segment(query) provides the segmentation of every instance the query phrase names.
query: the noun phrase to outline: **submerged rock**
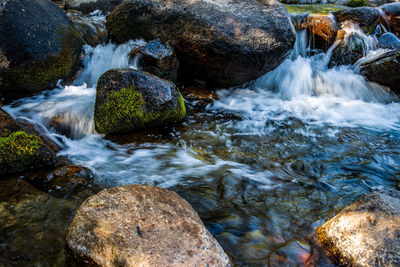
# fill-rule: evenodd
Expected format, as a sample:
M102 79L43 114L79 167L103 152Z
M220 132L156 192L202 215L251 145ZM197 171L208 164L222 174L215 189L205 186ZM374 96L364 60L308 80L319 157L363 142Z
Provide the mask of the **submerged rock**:
M311 14L313 15L308 15L306 19L301 23L301 29L306 29L308 34L308 40L311 40L311 47L314 48L321 49L326 51L333 43L335 40L338 29L338 26L336 22L331 16L327 15L319 15Z
M384 192L374 192L365 196L359 201L346 208L319 228L317 230L318 239L329 251L337 260L341 265L352 266L374 267L381 266L399 266L400 264L400 193L396 192L382 193Z
M187 0L126 0L107 17L107 29L111 40L118 42L124 42L130 39L141 38L148 40L159 38L173 46L176 51L181 64L180 77L185 80L196 78L207 82L213 86L227 87L241 84L255 79L278 66L289 54L295 40L295 33L284 6L273 0L263 2L255 0L244 1L234 0L207 1L201 0L195 2Z
M176 80L178 71L179 63L176 56L174 49L167 43L164 44L158 39L138 48L131 52L131 57L138 56L138 65L142 70L146 72L151 73L159 77L172 81Z
M379 13L378 9L370 7L357 7L355 8L340 10L332 13L335 17L339 24L346 23L346 21L350 21L354 23L359 25L359 27L363 29L364 32L368 34L372 33L375 29L379 22Z
M361 63L360 69L360 73L364 76L369 80L388 87L398 94L400 93L400 49L396 49L384 53L376 57L368 59Z
M205 227L200 218L187 201L174 192L157 187L142 185L128 185L104 190L86 200L76 213L69 227L67 235L67 249L70 261L86 266L221 266L231 266L229 259L217 242Z
M0 95L7 98L15 98L32 94L54 87L59 79L67 80L71 79L80 66L80 56L82 49L83 41L78 31L72 22L57 5L48 0L38 0L32 1L14 0L12 1L2 1L0 8Z
M115 69L107 72L101 76L98 81L94 117L96 131L103 134L122 133L132 131L149 127L175 123L183 120L186 115L185 105L182 96L173 83L148 73L129 69Z
M387 19L389 23L389 30L395 34L399 37L400 37L400 2L395 2L397 3L392 3L381 6L382 11L383 10L387 17Z
M0 109L0 176L11 173L14 173L33 168L39 168L51 165L55 163L55 151L50 145L46 144L45 140L36 134L30 129L24 126L18 122L2 109Z
M114 8L118 6L124 0L65 0L65 8L68 9L72 9L81 11L86 14L92 12L96 10L99 10L103 12L110 12L114 10Z

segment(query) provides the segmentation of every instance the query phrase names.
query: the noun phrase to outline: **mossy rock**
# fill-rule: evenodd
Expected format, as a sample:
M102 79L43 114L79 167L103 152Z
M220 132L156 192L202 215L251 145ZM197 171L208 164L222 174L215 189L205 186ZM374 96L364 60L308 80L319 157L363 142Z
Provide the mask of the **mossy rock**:
M80 66L80 57L84 43L80 34L72 22L57 5L50 1L46 0L27 1L19 0L7 1L0 9L0 93L3 97L10 98L16 98L37 93L41 91L54 87L59 79L66 81L71 80Z
M346 5L350 7L358 7L367 6L369 5L368 1L364 0L352 0L350 1L349 1Z
M107 72L101 76L98 82L94 117L96 132L103 134L112 134L129 132L154 126L167 125L176 123L182 121L186 115L185 105L182 96L173 83L148 73L129 69L115 69Z

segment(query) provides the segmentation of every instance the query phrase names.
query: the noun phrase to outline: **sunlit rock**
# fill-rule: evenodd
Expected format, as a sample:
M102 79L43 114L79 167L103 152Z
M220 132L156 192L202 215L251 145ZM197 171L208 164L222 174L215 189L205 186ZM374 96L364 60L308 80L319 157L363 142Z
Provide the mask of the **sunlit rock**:
M255 79L280 65L289 54L295 41L295 33L284 6L273 0L265 1L250 0L246 1L226 0L207 1L203 0L196 1L186 0L126 0L107 17L107 29L111 40L121 43L130 39L143 38L147 40L152 40L158 38L163 42L167 42L176 50L181 66L180 70L182 79L187 80L194 78L205 81L212 86L228 87L241 84Z
M321 49L326 51L334 42L338 31L338 26L334 18L328 15L317 15L312 14L307 16L307 18L303 21L301 25L301 29L306 29L308 34L308 38L310 41L311 47Z
M85 201L76 213L69 227L67 235L67 249L70 262L80 264L80 266L213 266L231 266L230 260L221 247L205 227L200 218L187 201L174 192L157 187L142 185L128 185L104 190Z
M384 193L378 192L374 192L365 196L359 201L347 207L334 217L317 229L318 239L336 259L341 265L350 266L370 267L387 266L400 266L400 192L394 192Z

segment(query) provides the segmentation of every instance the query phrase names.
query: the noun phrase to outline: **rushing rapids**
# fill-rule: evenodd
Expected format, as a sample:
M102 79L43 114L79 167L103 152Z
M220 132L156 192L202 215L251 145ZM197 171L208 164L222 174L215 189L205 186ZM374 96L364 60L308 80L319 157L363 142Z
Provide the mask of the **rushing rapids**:
M188 102L189 116L181 126L164 130L150 130L109 140L95 133L93 123L93 110L97 81L101 74L112 68L137 68L135 61L129 59L129 51L145 43L139 39L118 46L111 43L85 48L84 70L73 84L19 100L3 108L14 116L23 117L41 125L64 149L59 153L75 163L90 168L96 176L96 183L103 187L135 183L154 184L174 190L190 202L202 218L208 228L237 264L268 264L280 266L316 261L320 264L329 264L328 260L318 253L310 236L314 228L322 223L322 219L330 216L365 193L378 188L400 188L400 114L400 105L396 96L378 85L367 81L357 73L357 65L328 68L329 58L336 43L325 53L313 53L308 47L307 35L298 31L295 47L290 57L276 69L252 83L235 88L218 90L219 98L200 112L195 112L196 102ZM381 53L371 48L366 48L367 57ZM67 131L60 131L56 122L61 122Z

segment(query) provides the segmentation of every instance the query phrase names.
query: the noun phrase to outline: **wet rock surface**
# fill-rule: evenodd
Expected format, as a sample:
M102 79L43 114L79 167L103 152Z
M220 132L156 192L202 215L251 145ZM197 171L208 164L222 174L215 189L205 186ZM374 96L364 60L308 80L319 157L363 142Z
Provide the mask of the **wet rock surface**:
M400 49L397 49L386 52L382 54L377 57L372 58L361 63L360 69L360 73L364 76L369 80L388 87L398 94L400 93Z
M96 10L99 10L103 12L110 12L122 2L124 0L65 0L65 7L69 9L73 9L81 11L86 14L92 12Z
M335 40L338 29L338 26L336 22L331 16L325 15L317 15L311 14L313 15L308 15L305 19L301 24L301 29L306 29L308 34L308 39L310 40L311 48L321 49L325 51L332 45Z
M365 196L359 201L349 206L327 222L317 230L318 237L321 242L328 249L341 265L352 266L396 266L400 265L400 230L398 226L400 225L400 193L397 191L387 193L381 192L374 192Z
M179 65L174 49L167 43L163 44L159 39L157 39L139 48L132 51L130 55L132 59L133 58L137 57L138 62L138 66L144 71L155 75L161 78L166 79L172 81L176 81Z
M330 60L329 67L337 66L342 65L352 65L360 59L365 56L367 52L366 45L363 38L356 32L352 32L348 34L346 33L344 38L340 42L333 50Z
M102 75L98 81L94 117L96 131L105 134L123 133L153 126L158 126L168 124L173 124L182 121L186 115L186 111L184 101L176 86L171 82L145 72L128 69L116 69L109 71Z
M400 2L395 2L397 3L392 3L384 5L380 7L383 10L387 17L389 24L390 31L394 33L399 37L400 37ZM386 23L386 20L382 21Z
M6 1L2 0L0 6L0 95L6 98L16 98L36 93L55 86L59 79L70 80L80 66L80 55L82 50L83 40L72 22L56 4L48 0L25 1L21 0Z
M379 47L389 49L395 49L400 48L400 39L392 33L388 32L389 33L385 33L378 37Z
M120 266L121 262L125 266L231 266L229 259L217 242L208 231L197 214L187 202L176 193L165 189L142 185L128 185L104 190L85 201L75 215L69 227L67 235L67 242L69 261L88 266Z
M91 19L87 16L82 15L80 12L70 12L66 15L74 22L75 26L78 30L86 44L93 46L100 44L105 42L107 34L104 25L102 21L98 21Z
M339 24L343 24L347 21L351 21L357 24L367 33L372 33L379 21L379 13L378 9L370 7L358 7L354 8L337 11L332 13L335 17Z
M126 0L107 17L107 30L112 41L121 42L140 37L149 40L160 38L163 42L167 42L176 50L181 66L180 76L184 79L196 78L207 82L211 85L225 87L241 84L259 77L278 66L287 56L292 48L295 40L295 34L286 10L282 5L274 1L264 1L263 4L255 0L247 1L230 0L216 1L199 1L195 2L171 0L166 1L156 0Z

